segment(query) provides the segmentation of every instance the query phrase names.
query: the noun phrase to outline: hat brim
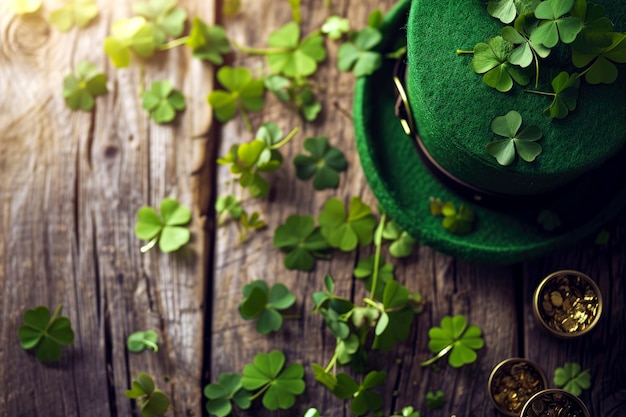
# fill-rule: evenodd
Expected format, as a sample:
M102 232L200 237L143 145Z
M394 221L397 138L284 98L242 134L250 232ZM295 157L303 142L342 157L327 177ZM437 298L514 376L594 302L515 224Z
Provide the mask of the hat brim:
M376 73L357 79L354 101L354 123L358 154L368 183L385 213L421 243L444 253L469 261L506 264L527 260L546 253L558 247L573 243L597 230L620 211L626 201L626 188L621 186L609 193L610 201L603 202L577 223L576 227L548 232L537 224L529 224L528 218L507 210L491 209L466 200L451 191L438 181L422 162L415 148L412 138L406 135L395 113L396 94L393 79L395 61L387 59ZM441 217L433 216L430 211L430 197L435 197L444 202L453 201L457 206L462 203L471 208L475 215L474 230L466 235L456 235L443 228ZM379 49L384 52L391 52L396 48L398 39L406 36L405 28L411 1L407 0L398 3L387 15L381 29L384 37Z

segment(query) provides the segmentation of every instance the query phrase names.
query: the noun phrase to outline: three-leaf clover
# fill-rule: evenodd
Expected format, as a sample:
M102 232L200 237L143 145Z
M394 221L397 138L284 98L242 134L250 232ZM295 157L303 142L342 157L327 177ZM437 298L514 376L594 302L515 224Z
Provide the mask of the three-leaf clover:
M231 414L233 407L233 403L240 409L245 410L249 408L251 404L251 393L242 388L242 377L238 374L234 374L221 373L218 378L218 382L206 385L203 391L204 395L208 400L206 404L206 409L209 414L218 417L225 417Z
M371 213L371 208L367 205L358 197L353 197L350 202L349 209L347 213L344 204L337 198L332 198L327 201L324 206L318 217L322 235L325 237L331 247L347 252L354 250L357 245L367 245L372 241L373 235L373 231L376 225L376 219Z
M189 241L190 237L190 232L188 227L184 227L191 219L191 212L187 207L183 206L174 198L166 198L161 201L160 208L160 216L153 207L145 206L140 208L137 214L137 222L135 228L136 235L140 239L149 241L145 246L141 248L141 252L146 252L156 245L157 241L161 251L166 253L175 251L179 249Z
M233 195L222 195L217 198L215 205L216 214L218 215L218 227L224 224L226 215L230 215L231 218L235 220L239 220L244 211L240 201Z
M582 371L580 364L576 363L566 363L561 367L555 369L553 381L556 386L561 388L579 397L584 389L589 389L591 385L591 378L590 374L587 370Z
M267 59L272 72L277 73L282 73L288 77L297 78L306 77L313 74L317 69L317 64L326 58L326 50L324 46L324 38L318 33L314 33L305 38L300 43L300 26L295 22L290 22L269 35L268 44L275 49L271 53L267 54Z
M431 391L427 392L425 397L427 406L430 409L437 409L442 407L445 402L445 398L443 390L439 390L435 392Z
M345 170L347 166L347 162L343 153L338 149L329 145L327 137L310 137L305 140L303 145L306 150L310 152L310 156L300 154L295 156L293 162L296 169L296 176L300 179L305 180L313 177L313 185L314 189L319 190L330 188L337 188L339 181L339 171Z
M134 14L143 17L152 24L153 28L154 38L156 45L161 45L170 37L178 37L183 31L187 14L185 10L181 8L175 8L177 0L149 0L147 1L135 2L132 6Z
M581 69L592 63L585 71L585 80L591 84L610 84L616 81L618 76L618 69L615 63L626 63L626 33L620 33L612 32L605 35L608 40L608 44L592 45L591 47L574 44L573 47L572 60L575 66Z
M251 130L251 126L247 115L246 110L255 111L261 110L264 104L264 84L262 79L253 79L250 70L245 67L232 67L224 66L219 69L217 73L217 78L226 91L218 90L211 92L208 97L209 104L213 107L217 119L223 122L230 120L235 117L238 110L241 113L248 129Z
M432 215L439 216L443 216L442 222L442 226L451 233L458 235L463 235L472 231L475 218L473 211L468 206L461 204L458 209L456 207L454 203L450 201L445 204L438 199L430 196L430 210Z
M112 25L112 35L107 37L104 42L104 50L111 60L115 67L121 68L130 66L131 55L133 52L144 59L152 56L157 45L154 36L154 26L149 23L141 15L127 19L116 20Z
M91 110L94 105L94 97L107 93L107 79L106 75L100 72L96 66L86 61L80 61L76 69L76 74L69 74L64 78L63 85L63 94L66 104L73 110Z
M340 39L342 35L350 31L350 20L334 15L327 18L321 28L322 33L327 34L330 39L336 40Z
M408 257L413 252L416 240L411 236L396 223L392 221L386 223L382 234L382 238L393 241L389 247L389 252L393 257L398 258Z
M273 74L266 77L264 81L265 87L275 95L281 101L290 103L292 109L298 112L308 121L315 121L322 108L313 91L313 86L304 79L290 79L281 75Z
M166 80L164 81L156 81L152 83L150 90L144 91L142 103L143 108L147 110L152 118L159 124L171 122L175 117L177 111L185 110L186 106L185 99L181 92L174 89L170 81Z
M154 381L152 379L149 374L143 372L138 374L135 380L133 381L131 390L125 390L125 396L131 399L135 399L141 410L141 417L152 417L156 415L164 414L169 408L170 403L168 398L161 390L155 389Z
M541 93L541 94L554 97L550 106L543 112L546 117L552 118L563 119L572 111L576 109L579 92L580 80L579 74L575 73L571 75L564 71L562 71L553 79L551 83L554 93Z
M379 68L382 64L382 54L373 50L382 40L382 35L379 30L369 26L353 34L350 42L343 43L338 50L338 69L341 71L348 71L352 70L355 76L359 77L371 74Z
M319 227L315 227L313 218L310 216L293 215L288 217L285 223L277 228L274 235L273 243L274 247L278 248L287 254L284 261L285 267L290 270L310 271L314 267L315 257L323 257L329 246L321 232Z
M252 363L245 365L243 370L242 387L248 390L253 391L258 389L259 393L263 392L262 402L264 407L271 411L279 409L288 409L295 404L295 396L303 393L305 388L305 383L303 379L304 373L304 367L300 364L292 364L284 369L285 363L285 355L280 351L274 350L268 353L260 353L255 356Z
M220 66L223 62L223 55L230 52L230 43L228 39L224 28L218 25L209 26L197 17L193 19L192 27L186 43L192 50L193 56L200 59L206 60Z
M534 60L538 66L538 57L545 58L550 55L551 50L543 45L532 42L530 38L526 34L511 26L507 26L502 29L501 35L504 39L515 45L521 45L511 51L508 60L510 63L525 68L529 66Z
M472 67L475 72L479 74L484 74L483 79L485 84L502 92L508 92L513 86L513 80L521 85L527 85L529 82L529 77L523 69L510 63L509 59L512 49L512 44L500 36L496 36L489 39L487 43L478 43L474 48L474 56L472 62Z
M278 283L269 288L267 283L262 280L256 280L251 283L244 286L242 291L244 299L239 306L239 311L242 317L247 320L253 319L257 319L256 329L259 333L264 334L279 330L283 322L283 317L279 311L287 309L295 303L296 299L295 295L290 292L284 284Z
M542 138L542 131L536 126L530 126L520 131L522 123L522 116L516 111L510 111L505 115L494 118L491 124L491 129L497 135L506 138L491 142L487 146L488 153L494 157L500 165L507 166L514 161L516 153L526 162L532 162L542 151L542 146L536 142Z
M442 319L440 327L432 327L428 332L430 340L428 346L431 352L435 354L433 358L421 363L422 366L428 366L449 353L448 361L451 366L458 368L466 364L470 364L476 361L477 357L476 350L481 349L484 345L481 329L478 326L474 325L468 327L466 318L462 315L457 315L453 317L447 315Z
M18 330L21 345L23 349L28 350L34 349L34 353L39 360L46 361L50 361L59 360L61 356L61 345L66 346L72 344L74 339L74 334L69 318L59 316L63 307L60 304L56 309L52 317L48 308L44 306L39 306L34 309L26 311L23 317L24 323Z
M68 31L75 25L81 27L86 27L92 19L93 19L97 16L99 12L96 0L68 0L64 6L51 12L49 20L54 25L62 32Z
M578 17L572 16L564 17L564 15L570 12L576 0L545 0L538 5L535 10L535 17L542 20L537 29L531 35L531 40L535 43L543 44L546 48L552 48L558 43L559 39L564 43L568 44L573 42L578 34L583 29L583 23Z
M158 334L153 330L148 330L144 331L139 331L135 332L128 336L127 341L127 347L130 352L139 353L148 348L152 349L154 352L158 352Z

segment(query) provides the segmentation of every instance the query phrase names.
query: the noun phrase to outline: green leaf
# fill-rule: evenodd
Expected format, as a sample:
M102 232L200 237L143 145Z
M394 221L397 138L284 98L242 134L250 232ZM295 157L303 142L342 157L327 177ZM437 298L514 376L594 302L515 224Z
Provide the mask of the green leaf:
M224 221L224 215L228 214L231 218L235 220L239 220L242 215L244 211L239 200L233 195L222 195L217 198L215 205L215 209L219 219L218 226L222 225Z
M191 30L186 44L192 49L194 57L211 62L217 65L223 65L223 55L230 53L230 43L227 37L225 29L219 25L209 26L197 17L193 19Z
M526 34L511 26L507 26L502 29L501 34L504 39L511 43L519 46L510 53L508 60L511 64L519 66L523 68L530 66L533 61L537 59L536 56L543 58L547 58L552 50L540 44L533 43Z
M227 91L218 90L211 92L208 97L208 102L213 108L218 119L223 122L230 120L234 117L237 111L244 112L245 115L245 109L252 111L258 111L262 109L264 102L264 87L263 80L259 79L253 79L249 69L245 67L232 67L224 66L219 69L217 73L217 78Z
M572 60L575 66L579 68L583 68L588 65L590 66L585 72L585 80L591 84L612 84L617 80L618 74L618 67L614 64L619 63L626 63L626 33L616 33L612 32L607 34L600 38L609 40L607 44L602 42L588 46L575 41L573 47Z
M233 374L221 373L218 378L218 382L206 385L203 391L204 395L208 400L206 404L206 409L209 414L218 417L224 417L229 416L233 408L233 404L237 405L240 409L249 409L251 402L251 393L243 388L241 383L242 377L238 374Z
M268 40L268 44L272 47L276 48L277 52L267 55L267 59L272 72L294 78L306 77L313 74L317 69L317 64L326 58L326 51L323 38L320 34L311 34L300 42L300 28L296 22L290 22L271 34Z
M387 375L385 372L370 371L365 377L362 383L358 387L357 391L352 395L353 399L350 405L350 410L357 416L361 416L371 411L375 411L381 408L383 404L382 397L377 393L371 390L385 383ZM343 376L348 377L344 374L339 374L337 377Z
M376 300L382 300L385 286L387 282L394 279L394 265L390 263L379 263L377 286L375 293L371 290L374 267L374 261L375 255L371 255L370 257L363 259L359 259L356 267L353 272L353 275L358 279L363 279L365 284L366 289L372 293L372 298Z
M415 409L411 406L407 406L402 409L402 411L401 415L400 415L395 414L390 417L421 417L420 413L419 412L414 410Z
M416 240L412 237L397 224L393 221L390 222L386 223L383 231L382 238L392 241L392 242L389 248L389 253L396 258L401 258L410 256L413 252Z
M264 407L271 411L279 409L290 409L295 403L295 396L303 393L305 388L305 383L303 379L304 370L301 364L292 364L283 370L285 362L285 358L283 353L277 350L274 350L267 354L261 353L256 355L252 364L245 365L243 370L242 387L248 390L255 390L259 389L264 390L262 401Z
M104 42L104 50L111 60L115 67L120 68L129 66L131 57L131 52L143 58L151 57L157 45L154 36L154 27L142 17L137 16L132 18L118 20L113 23L111 31L112 35L107 37Z
M542 147L536 142L542 138L542 131L536 126L531 126L519 131L522 124L522 117L517 111L510 111L506 115L497 117L492 121L491 127L494 133L506 139L490 142L487 146L488 153L494 157L500 165L507 166L513 162L516 152L525 162L532 162L542 151Z
M376 225L376 219L371 213L371 208L367 205L358 197L353 197L351 200L349 210L347 214L343 204L338 198L332 198L327 201L318 217L322 235L325 237L331 247L337 248L345 252L351 251L355 249L357 245L367 245L372 241L373 235L373 231Z
M170 403L168 397L161 391L155 388L152 378L147 373L139 373L135 380L133 381L131 390L126 390L125 395L129 398L136 399L141 411L141 417L151 417L166 413L169 408Z
M517 11L514 0L500 0L498 1L490 1L487 6L488 13L493 17L497 18L502 22L506 24L513 22L513 21L517 15Z
M327 34L330 39L337 40L350 31L350 20L334 15L327 18L321 28L322 33Z
M565 390L576 396L580 396L583 390L591 388L591 377L589 371L582 371L580 364L576 363L566 363L561 367L555 369L553 381L556 386Z
M347 166L347 162L343 153L338 149L329 145L327 137L309 137L304 142L304 148L309 151L310 155L297 154L293 161L296 169L296 175L299 179L306 180L314 176L313 185L314 189L319 190L330 188L337 188L339 181L339 171L344 171Z
M544 111L544 115L552 119L553 118L563 119L572 111L576 109L580 83L580 76L576 73L570 75L567 72L563 71L556 76L552 81L551 84L554 91L554 96L552 104Z
M150 249L158 242L160 250L166 253L175 251L179 249L189 241L190 237L190 232L188 228L184 226L191 221L191 212L187 207L181 206L179 202L173 198L166 198L161 201L160 209L161 217L153 208L145 206L138 211L135 232L139 239L152 241L141 250L144 252Z
M382 41L382 35L379 30L368 26L360 31L355 33L351 42L347 42L341 45L338 51L338 69L341 71L348 71L352 70L355 76L359 77L371 74L379 68L382 64L382 55L378 52L372 50Z
M489 39L487 43L480 43L475 46L472 67L475 72L479 74L484 74L483 79L485 84L502 92L508 92L513 86L513 81L521 85L527 85L529 82L529 78L526 72L519 67L510 63L509 59L512 49L512 44L500 36L496 36Z
M314 219L310 216L305 216L291 215L286 220L284 224L278 227L275 231L273 242L274 247L278 248L282 251L287 254L284 261L285 267L290 270L294 270L309 271L313 269L315 262L315 257L319 258L323 257L330 247L321 233L320 229L314 226Z
M10 7L15 14L21 15L25 14L34 13L38 11L41 7L43 0L12 0L8 3Z
M135 332L128 336L127 341L127 347L130 352L139 353L147 348L152 349L155 353L158 352L158 337L157 333L153 330L147 330L145 331L139 331Z
M564 43L568 44L573 42L578 34L583 28L583 23L579 18L574 16L564 17L564 15L570 12L574 6L575 0L545 0L539 4L535 10L535 17L542 20L537 29L531 34L531 40L535 43L542 44L548 48L554 47L560 39Z
M261 280L257 280L244 286L242 292L245 298L239 305L239 311L242 317L247 320L258 318L256 329L260 334L266 334L280 329L283 322L283 316L278 312L289 308L295 303L296 297L283 284L277 283L270 289L265 281Z
M475 362L477 355L475 351L482 348L484 344L481 334L480 328L476 326L467 326L467 322L465 317L461 315L453 316L446 316L442 319L440 327L432 327L428 332L430 340L428 346L432 353L437 356L421 364L423 367L429 365L450 352L448 359L449 364L456 368Z
M445 398L443 390L439 390L435 392L431 391L427 392L425 397L427 406L430 409L437 409L442 407L445 403Z
M471 209L463 204L457 209L452 201L443 204L438 198L430 197L430 208L431 214L438 216L443 216L442 226L451 233L461 235L471 232L473 228L473 223L475 219L474 214Z
M322 417L320 413L317 409L313 408L310 408L305 412L304 417Z
M92 109L94 105L94 97L107 93L107 76L100 72L96 66L86 61L81 61L77 66L76 73L67 75L64 80L63 91L63 95L69 108L76 110L78 109L87 111Z
M51 12L49 20L60 32L66 32L75 26L85 27L98 15L99 11L96 0L68 0L63 7L56 9Z
M170 37L177 37L182 34L187 16L186 10L175 7L178 0L149 0L147 1L137 2L132 4L133 12L137 15L143 17L152 24L154 37L156 45L161 45Z
M171 122L176 117L176 112L184 110L186 107L184 96L178 91L173 89L171 82L168 80L158 82L153 82L151 86L150 90L144 91L142 103L143 108L148 111L150 115L157 123L161 124Z
M23 318L24 323L18 330L21 345L24 350L33 350L37 358L42 361L55 361L61 359L61 346L67 346L72 344L74 339L74 333L69 319L60 315L63 305L59 305L52 316L46 306L39 306L34 309L25 311Z

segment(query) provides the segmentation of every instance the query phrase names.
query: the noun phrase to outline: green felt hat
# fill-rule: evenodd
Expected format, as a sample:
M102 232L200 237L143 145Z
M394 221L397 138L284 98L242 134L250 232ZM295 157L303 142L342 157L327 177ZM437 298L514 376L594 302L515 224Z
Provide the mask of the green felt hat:
M421 243L464 260L505 264L526 260L578 240L596 231L621 210L626 202L626 153L623 149L626 141L626 71L621 64L619 78L611 85L589 85L582 80L577 108L564 120L550 120L541 113L551 103L548 98L515 89L508 93L501 93L487 86L471 68L472 56L457 55L456 49L472 49L474 45L500 33L503 24L488 15L484 2L460 2L456 0L442 0L436 4L423 0L402 0L389 12L381 28L383 39L379 49L385 54L395 51L406 41L408 54L400 63L388 58L377 72L357 80L354 105L354 122L358 153L368 182L384 212ZM512 110L518 111L524 119L522 127L535 124L543 131L542 152L531 164L517 158L510 166L502 166L485 150L487 143L498 139L491 129L491 120ZM472 232L461 235L453 234L442 226L442 217L433 215L430 208L430 197L471 208L475 218ZM607 15L626 25L626 0L595 0L605 4ZM565 59L565 48L554 52L548 62L556 66ZM407 134L401 120L413 127L413 132ZM403 84L399 93L394 76ZM400 70L406 63L406 75ZM402 94L409 96L402 102Z

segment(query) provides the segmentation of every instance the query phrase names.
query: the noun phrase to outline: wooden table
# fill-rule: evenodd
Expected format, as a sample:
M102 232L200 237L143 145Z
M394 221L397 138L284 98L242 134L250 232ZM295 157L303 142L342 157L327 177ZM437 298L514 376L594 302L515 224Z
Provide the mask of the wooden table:
M339 294L359 301L363 285L351 275L357 261L373 252L370 246L348 254L335 253L330 261L319 261L314 273L292 272L283 267L283 255L271 245L274 230L291 214L317 214L328 197L336 196L345 201L355 195L376 207L358 162L350 118L354 76L337 71L337 43L328 41L329 56L314 79L327 92L321 96L324 109L317 123L305 123L269 95L264 112L252 114L253 126L274 120L285 132L300 126L299 136L283 149L286 164L268 178L273 189L268 199L245 201L248 211L259 210L269 226L241 244L234 224L217 228L212 207L217 195L236 192L226 168L216 166L215 158L225 154L232 144L252 140L240 118L225 124L212 123L206 97L213 87L214 67L192 58L185 47L163 52L145 62L145 82L168 79L186 95L188 108L172 125L158 125L147 118L137 93L142 75L137 62L127 69L114 69L100 47L113 21L132 15L128 1L101 1L101 14L88 28L63 34L46 23L47 12L18 18L0 3L0 281L0 416L130 416L135 405L123 395L137 372L148 371L173 402L167 416L200 416L204 410L202 387L223 372L238 372L258 353L281 348L289 361L305 365L307 389L294 410L276 413L283 416L301 416L308 407L317 407L325 417L350 415L345 403L332 397L312 376L311 363L327 363L336 343L319 316L312 314L311 294L322 289L325 274L333 274ZM626 417L626 288L623 284L626 264L626 215L606 227L610 234L609 244L597 245L593 236L574 246L532 262L505 267L464 263L422 246L409 260L394 260L396 278L411 289L423 293L425 310L417 317L408 340L392 352L373 354L377 369L388 372L387 383L382 389L385 416L412 404L426 416L498 416L485 391L490 370L500 361L516 355L535 360L551 378L555 367L577 361L592 374L592 388L581 395L595 417ZM595 278L606 300L603 321L591 334L576 341L559 340L540 330L531 312L531 293L543 276L559 269L578 269ZM181 0L189 15L225 25L230 37L245 45L262 47L270 33L292 19L286 0L243 0L243 12L235 17L223 17L218 1ZM133 229L138 209L172 195L193 209L192 241L178 254L142 253ZM483 329L485 344L475 364L456 370L444 364L438 373L418 365L429 356L427 331L446 315L463 314ZM25 310L41 304L53 308L61 302L77 336L59 363L43 364L20 348L17 333ZM237 310L243 285L259 278L283 283L297 294L300 319L287 321L282 330L269 336L256 334L253 323L242 320ZM326 136L347 155L349 166L337 191L313 192L310 184L297 181L291 161L301 150L304 137ZM83 58L91 61L108 74L110 93L97 99L94 111L69 111L61 95L63 78ZM319 0L302 1L302 32L316 31L332 12L349 18L353 28L362 28L376 6L387 12L394 0L332 0L330 10ZM159 353L128 354L125 345L131 331L155 328L161 339ZM265 60L236 53L229 56L229 65L245 65L262 74ZM440 410L426 410L425 393L442 389L447 401ZM269 416L274 414L257 408L237 415ZM49 11L54 2L46 0L44 7Z

